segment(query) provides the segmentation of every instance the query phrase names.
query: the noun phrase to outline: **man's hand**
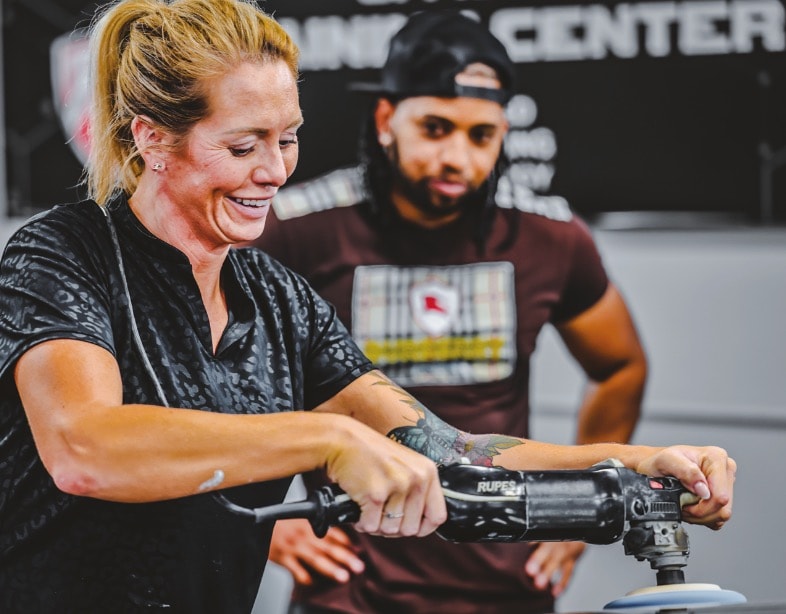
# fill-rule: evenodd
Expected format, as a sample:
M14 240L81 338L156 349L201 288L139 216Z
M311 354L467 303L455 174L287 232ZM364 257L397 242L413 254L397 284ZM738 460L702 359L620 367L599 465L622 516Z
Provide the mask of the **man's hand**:
M551 587L552 596L556 598L566 589L571 579L577 561L585 549L585 544L581 542L543 542L537 544L525 566L525 572L532 578L537 589L545 591Z
M271 542L269 559L287 569L292 575L296 584L309 585L313 583L312 573L316 572L341 583L348 582L352 574L362 573L365 568L363 561L357 556L348 537L341 529L334 527L329 528L324 538L316 538L307 519L289 519L276 522Z

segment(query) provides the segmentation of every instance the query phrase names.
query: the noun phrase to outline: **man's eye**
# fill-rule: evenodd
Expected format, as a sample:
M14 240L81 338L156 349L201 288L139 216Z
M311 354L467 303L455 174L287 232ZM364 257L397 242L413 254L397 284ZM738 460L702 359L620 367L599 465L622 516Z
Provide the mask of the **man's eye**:
M298 140L297 136L287 138L279 140L279 146L282 147L286 147L298 144Z
M230 147L229 149L233 156L238 157L244 157L250 153L255 149L252 147Z
M471 137L474 142L478 144L485 144L489 143L492 139L494 135L493 131L485 129L479 129L477 130L471 131Z
M441 123L437 122L428 122L424 124L424 129L427 135L433 137L437 137L442 135L446 132L445 128Z

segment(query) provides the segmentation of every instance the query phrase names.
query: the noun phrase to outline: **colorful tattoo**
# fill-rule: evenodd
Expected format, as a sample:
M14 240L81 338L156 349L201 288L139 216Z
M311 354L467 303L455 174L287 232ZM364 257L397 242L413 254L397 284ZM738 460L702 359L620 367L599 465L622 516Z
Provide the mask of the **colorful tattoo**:
M506 449L520 445L524 442L517 438L501 435L472 435L449 425L424 406L402 388L380 373L377 377L381 380L373 385L389 386L402 395L402 402L412 408L419 418L414 425L397 427L388 433L388 437L428 457L440 465L465 462L475 465L492 466L492 458Z

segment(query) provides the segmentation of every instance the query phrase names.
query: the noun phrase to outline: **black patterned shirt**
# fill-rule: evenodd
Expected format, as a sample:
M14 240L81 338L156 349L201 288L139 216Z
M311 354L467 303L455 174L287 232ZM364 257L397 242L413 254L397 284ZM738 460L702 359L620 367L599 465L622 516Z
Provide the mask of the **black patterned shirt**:
M57 489L37 453L13 378L13 367L21 355L36 344L53 339L78 339L103 347L117 358L122 378L124 403L163 404L152 376L133 340L129 305L133 310L142 345L168 405L223 413L260 414L311 408L331 397L371 367L336 316L333 307L320 298L303 279L256 249L230 250L221 274L231 317L214 354L209 321L187 257L178 250L150 234L133 215L124 198L110 205L130 294L130 306L124 290L118 260L103 211L92 201L58 206L29 220L9 241L0 264L0 612L128 612L145 611L233 613L251 611L266 560L272 527L226 511L209 493L149 504L124 504L68 495ZM282 501L289 479L225 490L228 499L249 507Z

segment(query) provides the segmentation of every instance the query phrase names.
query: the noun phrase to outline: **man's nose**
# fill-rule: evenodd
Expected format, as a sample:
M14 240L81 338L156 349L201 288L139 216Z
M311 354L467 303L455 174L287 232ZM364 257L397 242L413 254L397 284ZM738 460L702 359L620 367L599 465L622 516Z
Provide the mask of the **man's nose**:
M444 139L440 151L440 161L443 165L460 170L466 169L469 165L471 160L471 144L466 135L456 132Z

